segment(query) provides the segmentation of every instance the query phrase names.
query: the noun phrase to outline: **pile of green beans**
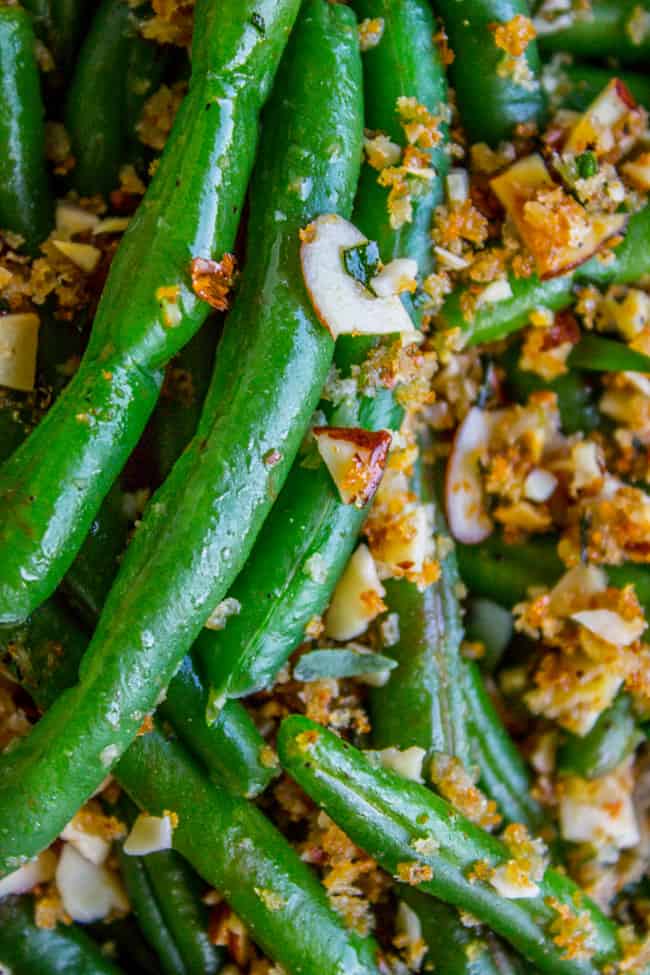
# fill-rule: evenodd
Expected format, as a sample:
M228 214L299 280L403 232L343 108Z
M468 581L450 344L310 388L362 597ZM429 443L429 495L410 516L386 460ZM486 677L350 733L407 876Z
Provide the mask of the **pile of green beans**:
M389 431L399 445L407 406L398 389L354 385L380 340L353 332L332 340L305 286L299 254L305 228L323 213L349 218L388 262L415 260L417 282L400 300L425 339L432 328L460 330L469 346L500 341L490 352L510 401L524 402L539 389L556 393L564 435L609 431L597 405L602 373L645 373L650 359L621 341L588 332L572 349L566 374L549 382L520 368L519 332L536 309L569 309L582 286L647 283L650 267L650 205L633 213L613 253L549 280L508 274L513 296L468 311L467 285L452 289L430 320L425 279L439 270L431 234L457 150L453 103L469 143L536 145L549 116L540 53L561 82L550 103L581 113L613 77L604 59L614 58L633 97L650 106L644 5L596 0L568 26L539 30L514 65L496 39L498 26L539 17L539 6L520 0L244 0L196 0L191 52L146 38L141 27L153 10L146 0L24 0L23 6L0 0L0 158L0 244L36 259L54 224L56 195L95 209L99 197L133 215L111 262L90 329L81 315L64 330L52 297L42 306L36 392L0 391L0 669L36 724L0 755L0 877L10 874L49 846L110 773L120 789L102 794L104 808L131 828L138 814L173 815L172 848L131 857L120 838L113 850L134 914L99 927L37 927L32 896L0 897L0 967L18 975L48 973L214 975L228 963L228 950L213 944L203 893L213 886L259 947L286 975L384 975L390 962L387 932L360 933L336 912L299 842L312 839L305 821L294 832L282 789L300 788L320 829L322 811L395 881L376 918L400 901L420 922L425 970L447 975L608 975L617 971L623 947L618 926L570 879L563 864L540 867L526 896L507 896L489 876L514 857L506 841L474 824L432 787L435 760L447 756L494 802L503 824L553 841L555 825L491 691L523 641L513 634L511 610L537 586L553 587L565 570L550 534L510 545L497 530L478 546L451 543L442 511L430 429L417 428L419 456L409 477L413 501L430 509L441 554L439 579L423 588L406 578L383 579L385 611L399 619L386 683L360 693L372 725L353 742L293 710L307 676L297 668L271 719L258 727L253 716L314 621L323 617L371 509L346 504L309 434L315 413L329 426ZM585 736L557 731L556 774L597 782L635 755L643 732L632 694L622 689ZM400 224L389 206L389 190L363 153L364 140L384 134L393 162L416 145L423 168L412 184L411 218ZM161 85L184 81L191 61L188 87L159 160L137 138L145 100ZM192 260L218 261L234 252L239 265L226 312L216 317L194 287ZM507 621L483 663L466 658L463 589L482 602L467 635L478 641L491 608ZM650 571L642 564L604 566L611 586L632 585L645 612L650 614ZM46 119L64 123L72 146L65 176L46 162ZM378 765L384 749L422 749L422 780L412 781ZM423 148L400 118L400 98L438 124ZM564 950L566 915L588 930L586 954ZM127 164L148 186L140 203L119 185ZM128 494L134 483L153 492L136 523ZM333 401L331 377L348 381L344 398ZM371 627L367 642L376 647L386 633ZM185 377L182 396L173 394L174 372ZM218 609L235 607L224 628ZM2 299L0 316L19 307Z

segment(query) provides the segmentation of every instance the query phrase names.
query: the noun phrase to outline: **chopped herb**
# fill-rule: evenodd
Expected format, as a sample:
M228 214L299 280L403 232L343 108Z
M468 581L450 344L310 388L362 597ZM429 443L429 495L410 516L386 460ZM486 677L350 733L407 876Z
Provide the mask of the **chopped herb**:
M378 273L381 265L377 243L373 241L345 249L343 253L343 261L346 272L367 288L371 279Z
M599 167L597 159L594 153L590 151L585 151L576 158L576 165L579 178L584 179L588 179L594 176L598 173Z
M300 681L307 682L330 678L352 677L389 670L397 666L397 662L391 658L372 652L365 653L351 649L321 649L306 653L301 656L294 669L294 678Z

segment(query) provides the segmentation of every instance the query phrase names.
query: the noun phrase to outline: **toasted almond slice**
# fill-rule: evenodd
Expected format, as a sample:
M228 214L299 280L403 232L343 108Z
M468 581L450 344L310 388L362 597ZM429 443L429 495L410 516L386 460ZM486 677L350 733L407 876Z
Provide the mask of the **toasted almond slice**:
M56 870L56 883L66 911L75 922L88 923L105 918L114 908L123 911L128 910L128 900L116 876L103 867L85 860L75 848L66 843L63 848Z
M144 855L172 848L172 841L173 827L170 817L166 815L161 817L151 816L140 813L136 819L123 847L125 853L129 855Z
M47 849L37 856L34 860L30 861L11 873L0 879L0 899L6 896L26 893L38 884L47 882L54 877L57 861L56 856L52 850Z
M534 258L540 278L547 279L567 272L586 262L610 239L623 231L629 217L625 214L589 214L577 201L565 194L551 205L547 202L541 204L552 209L560 206L566 208L567 219L572 225L571 242L549 241L548 228L539 225L539 218L532 221L530 207L537 206L553 192L562 189L553 179L542 157L538 154L532 154L516 162L504 172L491 180L491 187L515 225L521 238Z
M338 489L343 502L360 508L365 506L375 493L382 476L391 439L391 434L385 430L373 432L358 428L316 427L313 431L320 453Z
M92 273L96 268L101 256L101 251L92 245L77 242L67 241L52 240L52 244L66 257L79 268L86 273Z
M458 429L447 465L445 491L447 517L452 536L457 540L466 544L478 544L492 533L493 523L485 508L483 489L479 468L479 459L487 446L494 421L498 414L490 413L474 406L468 413Z
M423 782L423 766L426 756L426 752L422 747L412 746L402 750L393 746L380 750L377 754L383 767L396 773L406 779L421 783Z
M410 341L417 341L419 337L407 312L398 296L377 297L346 271L343 261L343 251L364 244L368 241L353 224L334 213L317 217L302 233L300 256L304 281L317 317L335 339L342 334L355 334L372 335L400 333Z
M100 221L98 216L87 211L77 205L65 200L57 201L55 221L57 232L69 237L88 231L95 232Z
M524 483L524 493L526 498L531 501L538 503L544 503L551 497L558 483L557 478L551 472L541 468L534 468L528 475Z
M366 544L361 544L352 555L335 590L327 613L325 631L327 636L335 640L343 641L355 638L365 632L369 624L385 607L382 601L385 591L379 579L375 563Z
M571 618L603 640L617 646L628 646L639 638L648 624L641 618L630 621L626 620L614 611L605 609L582 610L572 614Z
M0 384L20 391L31 391L34 387L38 346L39 317L34 313L15 313L0 316Z
M642 114L627 86L619 78L613 78L579 118L570 131L564 147L566 151L579 154L587 150L593 151L599 156L604 156L615 150L618 156L625 153L630 147L626 132L635 130L631 122Z

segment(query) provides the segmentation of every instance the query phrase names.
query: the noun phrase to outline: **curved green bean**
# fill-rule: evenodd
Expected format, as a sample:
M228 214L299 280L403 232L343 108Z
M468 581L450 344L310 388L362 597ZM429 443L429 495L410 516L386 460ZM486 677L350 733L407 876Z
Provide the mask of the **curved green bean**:
M548 868L538 884L538 893L528 898L505 898L487 882L467 876L479 861L494 869L512 858L503 842L470 823L425 787L370 764L363 754L308 718L296 715L282 721L277 745L283 766L315 802L363 849L393 876L404 880L410 877L419 890L470 912L507 941L543 973L550 975L586 975L603 971L603 966L617 958L619 950L614 926L566 876ZM590 950L588 958L572 958L554 940L550 928L557 915L552 905L556 902L581 915L588 929Z
M650 31L642 18L647 15L647 8L634 0L591 0L587 10L580 10L577 3L572 3L572 22L567 26L564 18L558 18L560 26L554 31L551 20L547 28L542 29L543 20L537 21L540 26L538 37L540 49L544 52L562 51L586 58L616 58L623 64L643 64L650 52ZM641 22L635 28L635 18Z
M299 458L261 531L251 556L229 593L242 607L221 632L202 632L197 647L217 700L225 695L240 696L271 685L289 655L302 640L309 620L323 613L352 550L369 509L344 504L323 463L310 468ZM354 5L359 18L381 18L384 24L383 41L363 54L366 126L388 133L399 145L405 143L396 108L399 97L414 98L435 116L446 99L445 75L433 42L434 22L426 0L407 0L398 4L382 0L357 0ZM423 277L432 269L429 229L434 208L442 199L441 180L435 178L413 202L413 220L397 229L391 227L387 205L388 191L377 183L377 172L366 163L362 169L352 220L370 240L378 241L384 262L400 257L414 258ZM389 391L380 389L373 395L360 395L333 411L327 402L320 404L333 426L360 426L372 430L398 428L402 414ZM361 363L373 341L343 336L337 342L334 361L344 376L353 364ZM446 171L446 124L441 124L441 143L428 152L440 176ZM309 570L317 562L318 574Z
M71 178L72 185L82 196L97 193L107 194L118 186L119 167L124 163L129 142L135 139L134 128L145 100L156 88L161 78L167 56L162 45L146 41L139 33L138 10L127 0L103 0L94 17L90 29L83 42L66 96L65 122L75 160Z
M33 900L29 897L6 897L0 901L0 963L15 975L71 975L120 975L120 970L105 957L95 943L77 926L66 926L59 924L53 929L38 927L33 919Z
M27 250L34 252L50 231L53 221L53 205L49 187L45 158L44 113L41 97L39 72L35 54L35 39L29 15L19 6L1 5L0 10L0 157L4 160L0 173L0 228L23 236Z
M492 146L513 137L518 126L532 123L539 128L545 110L545 100L539 80L540 63L535 41L528 43L517 67L508 64L508 54L497 45L496 27L509 23L515 17L528 16L529 10L526 0L437 0L436 9L442 19L454 57L449 69L451 83L455 89L462 122L471 142L485 142Z
M188 267L193 257L219 257L232 247L255 150L259 111L268 91L298 5L297 0L247 0L243 3L202 0L196 5L193 78L153 180L117 251L96 315L88 348L77 373L39 426L0 470L0 544L6 554L0 567L0 622L21 621L54 590L75 556L102 501L140 435L157 399L160 382L159 368L195 334L210 309L193 291ZM265 20L264 36L252 23L253 14Z
M253 186L249 232L256 249L227 325L197 434L151 502L126 555L80 670L80 682L62 696L27 737L3 758L0 791L0 862L4 871L48 844L103 778L128 745L241 566L295 454L329 366L334 343L316 318L304 288L298 259L299 231L315 214L337 210L349 212L358 171L361 137L360 70L356 25L349 9L313 0L304 10L271 105L273 124L267 127ZM298 194L295 188L308 176L309 193ZM273 467L267 460L278 453L281 459ZM272 197L278 210L269 212L267 202ZM259 294L270 296L260 305Z

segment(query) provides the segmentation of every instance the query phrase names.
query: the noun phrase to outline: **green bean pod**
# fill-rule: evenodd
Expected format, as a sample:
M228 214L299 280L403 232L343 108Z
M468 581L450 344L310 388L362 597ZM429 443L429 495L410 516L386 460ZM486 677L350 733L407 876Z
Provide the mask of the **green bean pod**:
M621 79L637 102L645 107L650 107L650 78L640 72L627 71L620 73L611 69L595 67L589 64L576 63L560 68L562 107L579 112L584 112L607 85L614 76Z
M357 26L348 8L313 0L303 11L273 99L253 189L249 226L251 258L220 347L215 373L196 436L150 503L124 560L80 669L79 684L62 695L27 738L3 758L0 791L0 869L6 870L51 842L85 798L90 795L129 744L244 561L296 453L329 366L334 345L329 334L317 320L305 290L298 258L299 231L317 213L350 210L359 167L362 127ZM297 193L307 176L308 193ZM267 460L278 453L280 460L273 466ZM13 813L3 818L4 803ZM277 210L267 208L271 197Z
M639 732L638 721L633 711L631 700L627 694L621 692L610 707L603 711L591 730L583 738L569 733L557 752L557 768L559 773L577 775L587 779L595 779L605 775L617 768L634 750L639 743L641 737Z
M193 292L189 266L194 257L219 257L232 248L255 151L259 115L298 7L298 0L247 0L243 3L202 0L196 5L192 80L153 180L117 251L96 315L88 348L78 372L39 426L0 470L0 544L5 554L0 573L0 622L21 621L55 588L74 558L102 501L143 430L159 393L160 368L190 339L206 318L210 307ZM264 22L264 34L254 24Z
M542 809L530 792L530 777L522 756L507 732L488 693L479 667L473 661L465 660L463 664L463 688L466 695L469 730L474 748L474 756L480 769L481 787L496 803L506 823L522 823L533 833L538 832L544 820Z
M94 17L90 29L83 42L66 96L65 122L76 164L71 175L72 186L83 196L98 193L107 194L118 185L119 170L125 159L130 141L136 138L134 128L145 100L156 88L161 78L167 56L162 46L145 40L139 33L138 9L126 0L103 0Z
M523 0L437 0L436 9L443 22L454 58L449 70L451 82L456 91L461 120L471 142L485 142L492 146L513 137L517 126L533 123L539 126L544 116L545 100L539 80L540 63L535 42L531 40L522 56L527 67L527 79L520 81L515 70L507 65L507 54L496 45L495 28L512 20L516 16L529 15L528 4Z
M235 701L227 701L212 724L205 720L209 705L209 685L199 676L199 669L188 654L170 683L165 699L159 707L160 714L168 720L188 749L203 762L212 780L227 787L233 793L253 798L264 791L277 772L276 765L270 752L245 707Z
M44 113L41 97L39 72L35 55L35 38L28 13L19 6L2 5L0 9L0 156L3 160L0 176L0 228L23 236L27 250L34 252L50 231L53 221L53 207L45 161Z
M439 580L422 591L408 580L386 580L386 606L399 617L399 641L390 648L390 655L399 662L385 686L373 690L370 699L374 746L381 748L392 746L406 748L415 745L424 749L429 760L436 751L455 756L466 765L471 764L467 703L464 695L460 646L464 635L459 601L455 591L459 580L453 549L442 561ZM416 495L429 502L425 472L421 467L413 478ZM438 514L438 527L442 520Z
M463 288L448 296L438 318L438 324L444 328L458 328L467 333L469 343L473 345L502 338L528 324L529 315L535 308L543 307L555 312L564 309L574 301L574 286L592 283L603 286L612 283L631 283L641 280L650 270L650 207L646 206L630 218L624 240L614 251L614 259L605 263L594 257L572 273L542 281L534 274L529 278L517 278L511 274L509 280L513 296L495 303L488 303L476 311L470 319L465 318L462 309Z
M502 606L511 607L527 598L530 587L552 587L566 570L557 553L557 538L547 535L534 537L523 543L514 544L506 543L500 531L496 531L478 546L460 544L456 546L461 577L464 583L473 594L491 599ZM650 572L646 565L629 562L621 565L602 565L611 586L621 588L627 585L632 585L645 612L650 611Z
M558 18L562 26L553 31L551 22L546 29L539 31L538 39L540 48L544 53L560 51L586 58L616 58L623 64L643 64L650 52L650 30L642 23L637 34L634 27L634 17L648 13L645 6L633 0L590 0L588 10L572 10L571 25L566 25L565 18ZM574 3L572 7L577 8L578 4Z
M33 900L29 897L6 897L0 901L0 963L13 975L82 975L120 975L120 970L103 954L95 943L76 925L69 926L59 925L52 929L39 927L35 924L33 914Z
M460 922L457 910L441 901L426 896L412 887L401 885L398 894L416 914L421 924L423 938L428 945L435 946L435 971L441 975L534 975L523 960L508 953L496 939L481 931L472 930ZM425 969L430 956L430 952L425 958Z
M504 843L463 818L450 805L426 788L383 769L374 767L363 754L308 718L295 715L284 720L279 732L278 747L282 764L309 796L363 849L393 876L403 880L415 873L417 889L468 911L501 936L542 972L551 975L591 975L619 956L615 927L566 876L547 868L535 897L514 899L501 896L488 882L467 877L478 860L494 869L511 859ZM589 927L590 958L570 958L554 940L550 925L557 916L547 899L551 898L584 915Z
M223 960L221 951L210 942L207 934L208 920L207 911L201 900L202 885L197 876L179 854L172 849L140 856L129 855L120 843L117 850L121 874L126 886L128 895L142 931L158 956L164 975L214 975L220 968ZM125 797L120 798L119 817L131 826L138 812Z
M202 632L197 647L216 697L245 695L271 685L290 654L302 640L309 620L323 613L352 550L368 511L344 504L323 463L309 468L299 458L256 542L253 552L229 593L242 606L238 615L230 618L223 632ZM400 97L413 97L435 115L447 98L444 74L433 40L434 24L428 4L422 0L407 0L398 4L380 0L356 0L354 8L360 18L381 18L384 23L382 41L363 55L366 126L388 133L398 144L404 144L404 134L398 122L397 103ZM377 171L363 164L352 220L370 240L378 240L384 262L400 257L416 258L422 277L431 270L430 224L434 208L442 199L441 179L433 179L413 202L413 220L396 229L390 227L386 190L377 184ZM321 404L331 425L397 429L402 413L387 390L378 390L374 396L359 396L333 412L327 403ZM336 341L335 364L345 376L352 365L362 361L373 341L343 336ZM442 142L429 154L438 174L443 175L448 165L444 148L448 129L442 124ZM318 579L309 572L310 560L319 559Z
M190 975L213 975L221 966L223 951L217 948L210 942L207 932L208 918L206 909L200 897L205 887L183 858L174 849L150 854L143 858L152 891L159 904L164 921L171 933L183 959L185 971Z
M322 887L282 835L268 821L255 806L210 780L182 744L156 730L134 740L115 770L119 782L149 814L177 811L180 825L174 832L174 845L206 881L220 889L263 948L291 971L329 975L379 975L374 962L375 947L372 942L346 931L336 914L331 910ZM33 676L28 688L38 703L52 700L59 685L54 668L41 669L29 661ZM145 900L140 911L148 911L146 924L158 925L160 913L154 913L151 900ZM142 883L142 872L133 871L126 879L137 912L133 884ZM75 645L66 645L67 662L75 650ZM25 649L27 658L35 651L31 642ZM56 666L62 667L62 658L57 656ZM32 975L33 969L25 969L25 975ZM136 858L128 858L127 868Z
M118 850L118 859L121 875L134 913L141 931L157 956L157 960L163 975L183 975L187 971L179 950L164 921L161 909L153 894L144 863L144 858L126 855L120 846Z
M173 834L173 845L206 881L222 892L236 914L243 920L257 945L290 972L326 975L378 975L374 942L346 929L330 907L323 888L288 843L255 806L209 783L181 746L156 730L135 740L115 769L119 780L135 801L150 813L158 816L166 809L178 813L178 823Z
M589 433L599 425L600 421L596 391L585 375L573 369L548 382L535 373L522 370L517 363L521 347L515 345L506 352L505 361L507 371L506 382L509 394L517 401L523 404L533 392L547 390L556 393L562 429L565 434L570 435L579 432Z
M85 32L87 21L92 12L93 4L82 0L25 0L23 5L29 12L32 18L36 35L46 46L54 59L58 75L65 77L70 72L79 43Z

